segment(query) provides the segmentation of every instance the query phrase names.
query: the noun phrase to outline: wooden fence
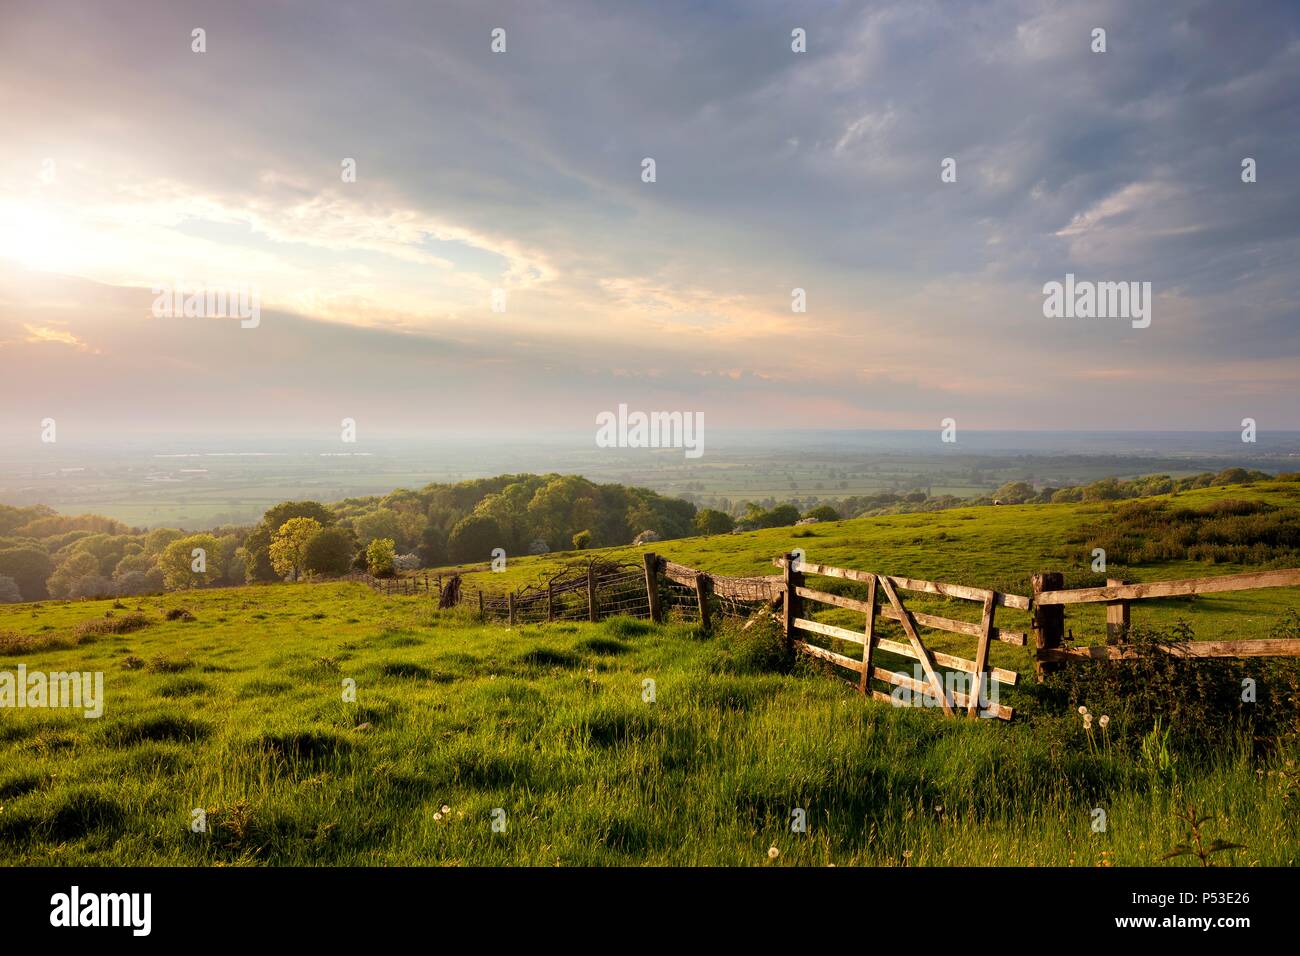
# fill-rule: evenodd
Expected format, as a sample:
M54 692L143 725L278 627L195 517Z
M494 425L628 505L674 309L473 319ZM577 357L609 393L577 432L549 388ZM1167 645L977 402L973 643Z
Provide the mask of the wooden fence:
M573 620L597 621L614 613L660 621L674 615L696 619L707 629L716 617L753 618L758 614L779 619L790 652L816 658L855 673L858 692L896 704L906 700L941 708L945 714L1012 719L1014 709L997 702L998 687L1017 685L1019 673L989 663L993 641L1026 647L1028 634L995 623L999 608L1028 613L1033 642L1035 670L1039 679L1069 662L1130 659L1144 653L1127 642L1132 601L1300 585L1300 569L1143 583L1109 580L1106 586L1065 590L1059 571L1033 575L1031 596L810 563L791 554L774 559L782 575L737 577L716 575L644 553L640 564L594 561L564 569L546 581L504 593L460 589L458 576L418 575L380 580L365 574L349 574L344 580L359 580L387 594L436 595L476 610L482 620L498 620L508 624ZM1198 658L1300 656L1300 638L1193 642L1165 647L1167 653ZM1092 646L1066 647L1066 607L1085 604L1107 605L1107 644ZM906 607L899 591L973 602L981 606L978 624ZM974 638L974 650L969 658L930 649L922 638L922 628ZM863 615L860 631L813 619L805 601ZM865 598L807 587L807 576L845 579L865 585ZM881 637L876 627L880 618L899 624L906 642ZM912 661L916 676L888 668L880 654ZM861 647L856 657L843 653L845 643Z
M1036 668L1040 677L1067 663L1084 660L1121 660L1134 658L1140 652L1125 642L1130 628L1130 606L1133 601L1270 588L1300 586L1300 569L1283 570L1133 584L1112 578L1105 587L1063 590L1061 573L1038 574L1033 578L1034 630L1036 649ZM1300 656L1300 639L1257 639L1229 641L1196 641L1170 646L1167 653L1197 658ZM1077 647L1065 647L1066 606L1103 603L1107 605L1107 644Z
M890 703L936 704L947 715L983 716L1011 720L1014 710L997 702L993 682L1009 686L1018 683L1018 673L989 665L989 650L992 640L1024 646L1026 634L997 627L994 620L999 607L1029 611L1029 598L985 589L873 573L810 563L788 554L773 562L784 569L782 626L790 651L806 654L858 674L858 692ZM910 591L978 602L982 610L979 624L909 610L897 592ZM921 638L921 627L975 637L973 660L931 650ZM816 621L805 615L806 600L858 612L865 618L861 632ZM865 600L805 587L807 575L846 579L867 585ZM877 651L919 663L923 679L880 665ZM862 646L859 659L810 641L798 632ZM877 618L893 620L901 626L908 643L889 640L877 634ZM874 688L873 681L909 692L905 695ZM954 682L952 674L965 676ZM942 678L939 668L948 669Z

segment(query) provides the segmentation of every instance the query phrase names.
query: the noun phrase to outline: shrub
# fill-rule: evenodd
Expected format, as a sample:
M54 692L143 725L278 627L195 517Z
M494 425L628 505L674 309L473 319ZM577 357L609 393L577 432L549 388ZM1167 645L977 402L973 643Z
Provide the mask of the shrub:
M394 569L396 556L395 543L392 539L385 538L374 540L366 547L367 568L371 574L377 577L389 577L394 573Z

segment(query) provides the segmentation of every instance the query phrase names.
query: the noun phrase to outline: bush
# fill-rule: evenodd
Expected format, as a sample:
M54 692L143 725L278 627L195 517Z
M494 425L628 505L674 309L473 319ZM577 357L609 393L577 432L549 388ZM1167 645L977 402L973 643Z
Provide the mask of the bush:
M367 568L371 574L377 577L389 577L393 575L396 557L395 542L391 539L376 539L370 543L366 549Z
M1200 756L1231 751L1243 736L1263 743L1300 730L1300 662L1292 659L1212 659L1180 657L1170 653L1195 639L1187 621L1167 629L1132 627L1126 642L1140 655L1132 660L1070 663L1047 677L1042 696L1059 708L1073 711L1084 705L1096 716L1110 716L1109 736L1116 746L1136 752L1162 721L1171 751ZM1300 620L1294 612L1273 631L1280 638L1300 633ZM1258 700L1243 702L1243 679L1254 679Z
M715 655L710 668L719 673L743 674L777 672L786 671L789 666L784 637L779 625L771 619L761 618L754 621L747 629L743 623L729 621L718 630L715 637Z

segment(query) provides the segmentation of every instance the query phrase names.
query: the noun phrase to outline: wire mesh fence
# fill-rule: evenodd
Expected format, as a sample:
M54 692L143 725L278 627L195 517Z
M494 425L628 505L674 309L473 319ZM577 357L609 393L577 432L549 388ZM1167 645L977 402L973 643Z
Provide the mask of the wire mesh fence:
M359 581L386 595L436 596L441 607L463 606L487 620L512 624L596 620L615 615L680 620L697 620L707 626L715 618L746 619L774 604L781 592L781 577L735 577L715 575L651 555L644 556L644 564L597 560L567 567L545 581L504 593L475 588L462 588L459 575L420 574L381 579L362 572L346 575L341 580Z

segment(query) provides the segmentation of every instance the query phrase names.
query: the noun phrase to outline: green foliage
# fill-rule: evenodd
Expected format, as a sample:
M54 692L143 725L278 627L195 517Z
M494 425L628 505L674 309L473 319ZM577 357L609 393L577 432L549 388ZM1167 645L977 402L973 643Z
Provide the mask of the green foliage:
M269 558L276 573L282 577L296 580L305 569L308 543L323 529L321 523L314 518L304 517L289 518L274 532L269 550Z
M15 580L25 601L43 600L49 596L46 582L53 569L53 565L48 554L38 546L24 546L0 549L0 573Z
M999 500L1004 504L1017 504L1029 501L1036 497L1036 493L1032 485L1023 481L1013 481L1001 485L993 494L993 498Z
M393 575L396 556L396 549L395 542L391 539L377 539L370 542L365 549L368 571L376 577L387 577Z
M303 558L303 570L310 574L319 575L333 575L347 573L356 549L356 542L352 535L343 527L333 526L320 529L307 540Z
M735 521L731 516L722 511L709 508L698 510L693 521L693 525L696 532L703 535L714 535L731 533L735 526Z
M1243 733L1258 741L1278 740L1300 728L1300 696L1289 690L1300 685L1300 659L1213 659L1185 657L1180 652L1196 638L1186 621L1164 628L1134 625L1124 642L1138 654L1136 660L1075 662L1050 676L1040 694L1057 710L1073 710L1082 705L1095 714L1110 716L1110 736L1118 747L1171 760L1178 754L1187 757L1231 750ZM1255 699L1242 699L1248 678L1260 690Z
M1276 560L1294 563L1300 559L1300 510L1283 508L1257 500L1219 499L1199 508L1179 507L1165 500L1139 500L1115 506L1102 520L1086 524L1070 537L1070 542L1083 544L1072 552L1080 561L1095 548L1104 548L1109 562L1131 565L1181 559L1213 563L1230 562L1260 566Z
M91 553L77 552L67 558L48 579L47 584L51 596L61 600L81 595L73 593L74 588L82 578L99 575L99 562Z
M212 534L200 533L173 540L164 550L157 561L163 576L165 587L169 590L182 590L211 584L219 578L223 572L220 562L221 546ZM199 559L194 553L198 548L204 552L202 571L194 569Z
M828 505L820 505L804 512L802 517L815 519L820 522L833 521L841 520L841 515L832 507Z
M472 514L459 521L453 529L448 539L447 549L450 558L456 562L488 561L494 548L504 547L504 537L495 519L486 515Z
M574 534L572 540L573 549L579 551L586 549L590 544L593 536L589 530L584 530Z

